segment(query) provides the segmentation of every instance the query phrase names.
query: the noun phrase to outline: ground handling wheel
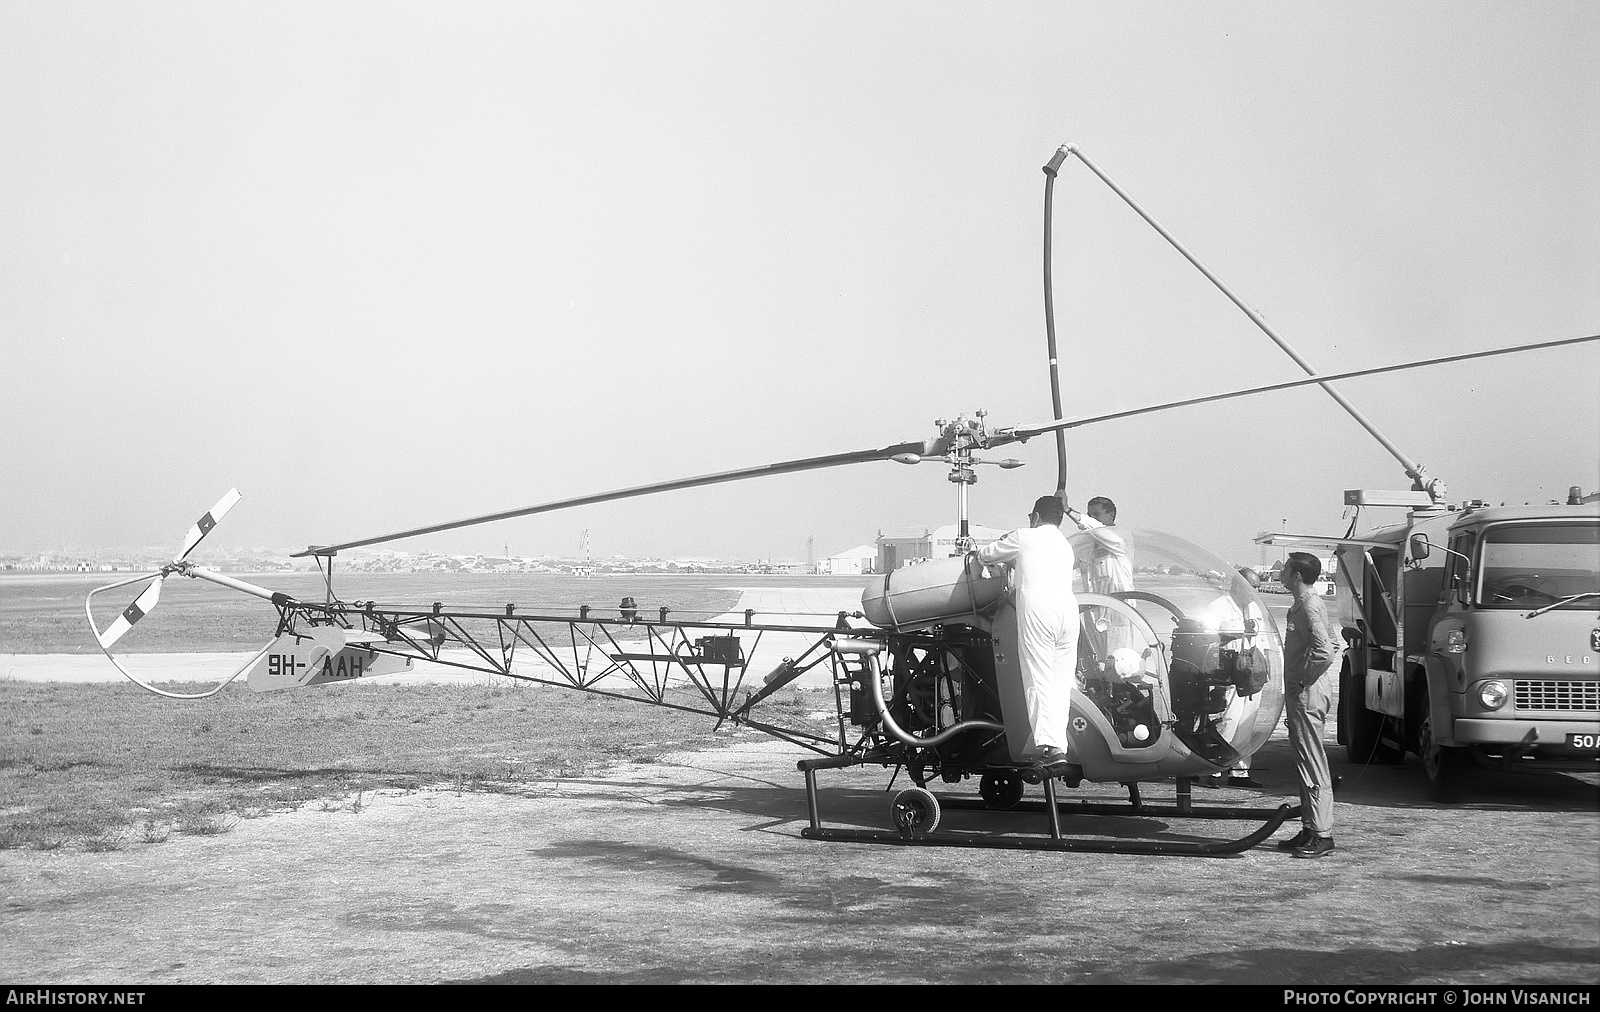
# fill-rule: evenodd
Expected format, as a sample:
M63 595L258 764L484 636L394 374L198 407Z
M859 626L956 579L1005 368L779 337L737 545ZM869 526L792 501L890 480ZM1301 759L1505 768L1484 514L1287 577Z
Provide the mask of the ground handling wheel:
M980 796L988 808L996 810L1010 810L1020 802L1024 793L1024 784L1020 774L1010 771L984 773L981 777L979 787Z
M896 828L904 839L914 839L932 832L938 825L941 813L938 801L932 793L920 787L905 788L896 794L891 804L891 815Z

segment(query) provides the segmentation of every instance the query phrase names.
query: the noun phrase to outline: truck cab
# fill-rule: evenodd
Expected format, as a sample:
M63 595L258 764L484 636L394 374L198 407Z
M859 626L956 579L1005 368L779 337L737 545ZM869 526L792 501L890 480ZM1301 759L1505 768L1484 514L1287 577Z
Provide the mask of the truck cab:
M1457 799L1474 764L1501 769L1549 769L1600 772L1600 513L1600 508L1501 506L1466 511L1449 529L1442 576L1420 653L1408 663L1421 671L1412 679L1423 691L1413 743L1437 800ZM1432 544L1417 538L1410 554L1434 554Z
M1600 773L1600 504L1577 501L1566 504L1499 506L1468 502L1459 507L1411 510L1405 521L1357 538L1293 540L1337 548L1342 592L1334 608L1349 647L1342 665L1337 735L1352 761L1397 763L1410 751L1420 756L1433 799L1446 802L1461 800L1475 769Z

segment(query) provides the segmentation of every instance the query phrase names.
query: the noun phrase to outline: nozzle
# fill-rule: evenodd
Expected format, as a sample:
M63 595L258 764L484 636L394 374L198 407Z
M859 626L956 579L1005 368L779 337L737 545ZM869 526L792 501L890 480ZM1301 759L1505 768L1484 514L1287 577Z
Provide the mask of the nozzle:
M1071 144L1063 144L1049 162L1043 168L1043 172L1052 177L1056 176L1059 169L1073 149Z

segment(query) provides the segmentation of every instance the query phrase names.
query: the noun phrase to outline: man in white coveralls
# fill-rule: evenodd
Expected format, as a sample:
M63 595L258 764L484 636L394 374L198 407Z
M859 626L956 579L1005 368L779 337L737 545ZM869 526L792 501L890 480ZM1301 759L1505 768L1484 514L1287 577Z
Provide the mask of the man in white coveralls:
M1089 501L1086 513L1078 513L1069 506L1064 506L1064 512L1082 530L1088 532L1096 544L1092 559L1086 560L1088 592L1105 595L1134 590L1132 567L1126 539L1120 530L1116 529L1117 509L1114 501L1105 497L1094 497Z
M1011 741L1013 755L1032 760L1048 777L1066 772L1071 691L1075 675L1078 629L1078 606L1072 587L1075 554L1059 528L1064 516L1062 500L1050 494L1035 501L1027 529L1014 530L974 553L983 564L1003 564L1013 569L1013 601L997 615L995 631L1002 640L1014 631L1026 710L1026 738L1021 744ZM1022 725L1007 707L1008 736L1013 738Z

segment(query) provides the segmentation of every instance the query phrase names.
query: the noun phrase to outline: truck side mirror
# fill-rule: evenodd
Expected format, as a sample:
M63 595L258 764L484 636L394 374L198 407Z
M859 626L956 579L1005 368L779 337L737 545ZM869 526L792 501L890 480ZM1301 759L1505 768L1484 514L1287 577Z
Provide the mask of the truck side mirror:
M1410 536L1409 543L1410 553L1413 559L1418 560L1426 559L1431 551L1431 544L1425 533L1417 533Z

